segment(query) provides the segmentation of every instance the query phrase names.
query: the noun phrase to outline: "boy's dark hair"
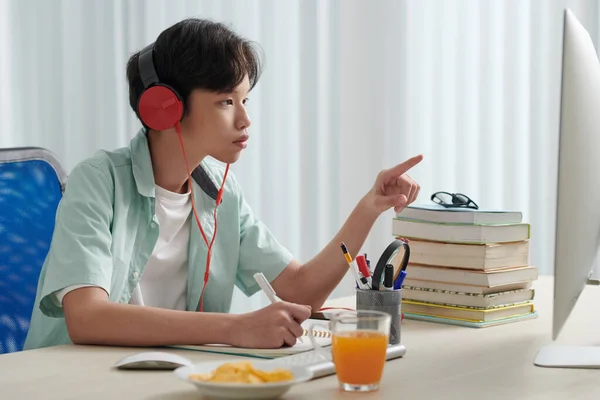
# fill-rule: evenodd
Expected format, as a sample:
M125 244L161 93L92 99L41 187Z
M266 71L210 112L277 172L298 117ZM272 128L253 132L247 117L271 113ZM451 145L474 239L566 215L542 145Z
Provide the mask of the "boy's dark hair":
M251 89L255 86L260 76L262 68L258 50L253 43L241 37L221 23L195 18L190 18L181 21L163 31L155 41L153 60L159 80L175 89L183 99L185 106L192 89L202 89L218 92L230 92L248 75ZM139 52L135 52L127 62L126 73L129 86L129 98L132 109L136 112L137 102L144 88L138 69Z

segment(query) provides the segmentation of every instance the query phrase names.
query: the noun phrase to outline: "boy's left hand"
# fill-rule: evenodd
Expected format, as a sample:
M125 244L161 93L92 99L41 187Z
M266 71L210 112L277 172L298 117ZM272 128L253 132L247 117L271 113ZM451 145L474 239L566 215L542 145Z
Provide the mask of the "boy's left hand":
M396 213L397 213L416 200L420 190L420 186L405 173L416 165L423 159L423 155L418 155L407 160L389 169L384 170L379 173L373 187L366 196L367 205L379 215L393 206Z

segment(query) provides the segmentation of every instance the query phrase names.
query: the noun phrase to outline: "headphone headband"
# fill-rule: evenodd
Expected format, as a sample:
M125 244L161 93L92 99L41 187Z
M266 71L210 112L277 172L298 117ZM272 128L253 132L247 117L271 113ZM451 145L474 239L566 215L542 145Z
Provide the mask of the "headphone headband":
M183 115L183 101L175 89L164 83L160 82L154 65L153 58L154 43L151 44L142 49L138 58L138 70L144 87L137 101L136 112L144 126L148 128L160 131L169 129L177 126Z
M154 67L153 58L153 51L154 43L151 43L143 49L140 53L138 60L138 67L141 79L144 85L144 88L148 88L152 84L158 83L158 77L156 71Z

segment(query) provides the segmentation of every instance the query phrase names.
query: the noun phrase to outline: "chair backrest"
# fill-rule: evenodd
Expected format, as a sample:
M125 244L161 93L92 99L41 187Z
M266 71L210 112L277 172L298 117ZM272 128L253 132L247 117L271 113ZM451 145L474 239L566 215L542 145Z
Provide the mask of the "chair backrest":
M55 155L45 149L28 147L20 148L0 149L0 354L13 352L22 350L28 330L34 303L40 271L49 249L54 227L56 211L63 192L67 177Z

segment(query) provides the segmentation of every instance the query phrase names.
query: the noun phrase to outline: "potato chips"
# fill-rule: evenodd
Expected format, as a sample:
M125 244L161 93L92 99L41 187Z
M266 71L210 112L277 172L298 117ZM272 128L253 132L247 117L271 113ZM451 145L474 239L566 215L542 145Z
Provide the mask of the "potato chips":
M288 381L295 378L290 370L278 368L268 372L260 370L254 368L251 362L245 362L226 363L216 368L215 370L205 374L192 374L188 377L193 380L218 383L237 383L258 384L274 382Z

